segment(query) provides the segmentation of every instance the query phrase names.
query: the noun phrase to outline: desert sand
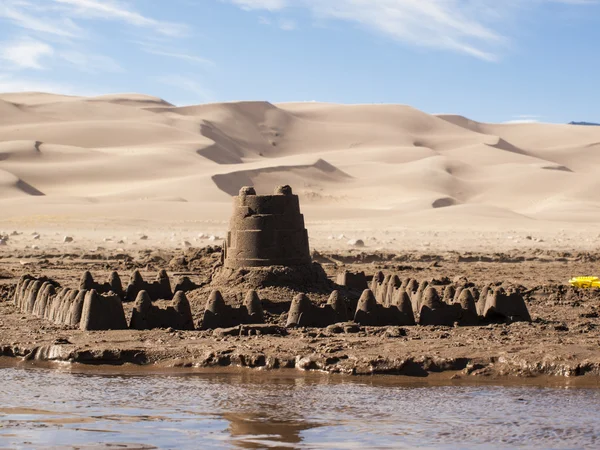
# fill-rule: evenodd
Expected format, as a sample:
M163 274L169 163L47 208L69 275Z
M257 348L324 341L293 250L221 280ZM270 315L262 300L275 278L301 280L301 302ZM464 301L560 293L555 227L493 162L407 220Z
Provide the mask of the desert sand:
M311 103L236 102L177 107L161 99L145 95L129 94L85 98L38 93L0 94L0 232L24 232L8 242L15 249L61 245L65 234L75 237L71 247L179 247L186 241L196 246L200 235L223 237L231 209L231 198L243 185L254 185L259 193L270 193L277 184L291 184L300 198L314 249L346 248L348 240L360 238L372 249L510 250L516 248L567 249L595 249L599 231L600 203L596 193L600 127L547 124L487 124L452 115L431 115L405 105L347 105ZM41 237L33 243L30 236L35 230ZM148 235L148 241L138 241L141 234Z

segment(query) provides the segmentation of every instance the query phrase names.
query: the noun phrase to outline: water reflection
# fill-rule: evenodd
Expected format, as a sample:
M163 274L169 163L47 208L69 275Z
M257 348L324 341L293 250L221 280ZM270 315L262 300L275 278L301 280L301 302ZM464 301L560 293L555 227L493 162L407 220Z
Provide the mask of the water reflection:
M600 443L600 390L504 386L429 386L421 382L416 385L399 385L391 378L354 379L323 376L294 377L289 375L259 373L247 371L234 374L219 374L130 376L110 374L73 373L36 369L0 368L0 448L101 448L118 444L130 448L411 448L416 446L431 448L483 448L542 447L565 448L598 447Z
M301 432L316 428L319 424L305 421L301 419L281 418L274 418L264 413L254 414L246 414L224 413L223 418L229 421L229 432L235 444L241 448L252 449L259 449L267 447L276 449L291 448L296 448L302 441Z

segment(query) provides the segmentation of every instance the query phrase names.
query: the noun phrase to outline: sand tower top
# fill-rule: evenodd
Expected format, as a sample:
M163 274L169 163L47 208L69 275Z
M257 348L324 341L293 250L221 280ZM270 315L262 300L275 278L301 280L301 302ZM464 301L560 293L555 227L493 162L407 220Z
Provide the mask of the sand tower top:
M224 247L224 265L229 268L273 266L271 265L294 266L310 264L311 260L309 249L308 235L304 225L304 219L300 211L298 196L293 194L291 187L286 185L277 187L273 195L256 195L255 189L251 187L243 187L234 199L234 206L229 229Z

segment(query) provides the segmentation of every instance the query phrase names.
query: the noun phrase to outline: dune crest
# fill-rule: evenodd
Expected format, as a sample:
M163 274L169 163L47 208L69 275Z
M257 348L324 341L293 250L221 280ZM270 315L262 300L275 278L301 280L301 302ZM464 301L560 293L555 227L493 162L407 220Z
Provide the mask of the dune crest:
M582 127L536 123L528 124L487 124L456 115L431 115L404 105L345 105L321 103L272 103L261 101L230 102L178 107L156 97L138 94L116 94L88 98L39 93L0 94L0 208L4 202L5 217L34 215L40 206L49 205L67 218L81 205L91 208L102 204L102 212L110 218L113 205L127 203L131 209L145 210L150 201L156 214L178 220L174 203L197 209L198 220L226 220L230 196L246 185L254 185L258 191L271 192L274 185L291 184L307 206L307 220L335 220L340 217L365 219L367 210L398 225L405 216L436 218L442 223L459 216L472 225L491 216L540 221L595 221L600 219L599 200L590 195L596 188L595 164L599 162L600 127ZM114 207L114 217L118 217L123 207Z

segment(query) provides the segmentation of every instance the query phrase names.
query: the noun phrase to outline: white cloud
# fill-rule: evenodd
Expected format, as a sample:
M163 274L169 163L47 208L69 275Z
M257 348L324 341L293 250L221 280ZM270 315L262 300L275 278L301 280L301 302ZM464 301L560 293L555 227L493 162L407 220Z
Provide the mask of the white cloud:
M4 67L11 70L33 69L38 70L48 69L50 64L55 64L59 62L65 62L79 70L86 72L98 71L99 72L120 72L124 70L117 62L107 56L98 55L88 52L79 51L71 49L63 50L58 50L46 43L29 38L19 40L0 43L0 60L6 61Z
M11 65L12 68L23 69L34 69L39 70L43 69L42 59L46 58L54 54L54 49L48 44L38 41L30 39L26 39L17 41L0 43L0 58Z
M259 24L264 25L271 25L276 26L280 29L286 31L291 31L297 29L297 24L294 20L283 18L280 19L274 23L272 20L267 17L263 16L259 16L258 19Z
M289 3L288 0L231 0L231 2L243 8L248 10L255 9L263 9L272 11L279 10L285 7Z
M543 116L538 115L526 114L521 114L519 115L513 116L519 119L538 119L542 117Z
M0 61L4 62L4 70L38 70L48 68L57 68L61 64L65 64L85 72L121 72L126 64L118 62L107 56L95 54L93 50L97 37L102 41L111 39L94 20L110 21L115 24L114 30L120 33L134 27L140 36L141 50L152 55L179 59L193 64L214 65L212 61L179 49L173 49L175 41L189 35L190 28L185 24L168 22L141 13L133 9L133 1L109 0L0 0L0 27L8 23L25 31L26 35L19 41L0 43ZM122 36L115 35L116 40Z
M296 24L293 20L287 19L281 19L278 24L279 28L285 31L291 31L296 29Z
M204 58L191 54L156 46L151 44L142 42L138 42L142 50L147 53L154 55L168 57L178 59L197 64L208 66L213 66L216 64L214 62L208 59Z
M122 72L123 68L115 61L111 58L103 55L97 55L70 50L66 50L58 53L58 57L75 67L75 68L84 72L92 72L96 71L101 72Z
M498 58L499 49L507 43L507 39L497 29L501 26L503 19L526 7L541 6L548 1L574 5L595 4L595 0L228 0L246 10L265 10L279 12L291 7L308 9L315 17L324 20L339 20L354 23L402 42L422 46L454 51L470 55L484 60L493 61Z
M109 20L118 20L137 27L149 28L161 34L175 37L187 35L189 31L187 25L162 21L146 16L122 4L118 4L109 0L96 1L98 0L52 0L56 3L66 7L65 13L76 17L91 18L99 18Z
M503 122L505 124L526 124L539 123L539 120L531 119L514 119L516 120L511 120Z
M0 17L8 20L15 25L30 31L53 35L63 37L74 37L83 34L83 30L79 27L69 18L57 18L49 17L45 15L40 17L39 10L36 12L36 6L26 1L22 2L11 0L4 0L0 6ZM31 13L27 10L32 10Z
M67 63L79 70L86 72L98 71L103 72L118 72L123 70L116 61L106 56L98 55L88 52L77 51L72 49L61 50L57 50L47 43L29 38L19 40L0 43L0 60L6 61L5 68L13 70L33 69L38 70L48 69L51 64L55 64L62 61Z
M543 117L543 116L539 115L529 114L518 114L520 115L516 115L512 116L515 118L509 120L502 123L509 124L522 124L539 123Z

